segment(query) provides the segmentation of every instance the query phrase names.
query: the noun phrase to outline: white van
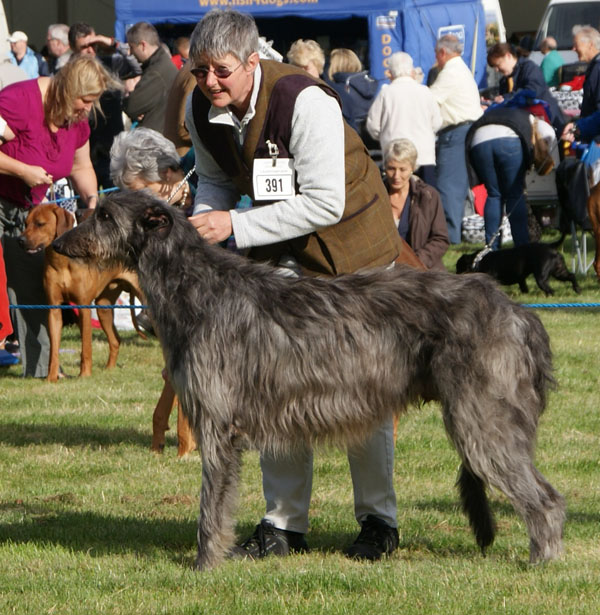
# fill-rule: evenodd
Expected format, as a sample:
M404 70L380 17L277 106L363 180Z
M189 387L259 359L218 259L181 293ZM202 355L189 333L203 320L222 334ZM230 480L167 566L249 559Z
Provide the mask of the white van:
M543 57L539 49L541 41L548 36L554 37L557 42L557 48L567 64L579 61L577 55L572 49L573 45L573 39L572 28L577 25L590 25L600 30L600 0L550 0L540 24L534 45L534 51L530 56L536 63L540 64Z

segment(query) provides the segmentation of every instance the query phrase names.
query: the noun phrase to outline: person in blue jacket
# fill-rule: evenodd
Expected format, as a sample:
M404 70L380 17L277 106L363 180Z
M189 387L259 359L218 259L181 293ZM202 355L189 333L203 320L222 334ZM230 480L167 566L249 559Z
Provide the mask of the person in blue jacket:
M364 71L360 59L351 49L338 48L331 51L326 81L339 94L342 104L342 112L344 119L361 135L371 105L377 92L378 86L377 82Z
M502 102L511 98L517 92L521 90L529 90L533 92L536 98L544 101L548 104L550 113L549 119L557 134L561 134L564 128L565 120L557 101L552 95L547 85L540 67L530 60L524 57L518 57L513 47L508 43L497 43L489 49L487 57L488 65L502 74L499 86L499 95L494 102Z

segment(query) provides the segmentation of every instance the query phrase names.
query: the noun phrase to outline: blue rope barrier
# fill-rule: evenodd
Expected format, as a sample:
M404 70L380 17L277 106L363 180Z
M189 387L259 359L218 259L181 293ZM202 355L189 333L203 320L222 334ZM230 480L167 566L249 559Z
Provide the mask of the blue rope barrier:
M596 308L600 307L600 303L532 303L530 304L521 304L522 306L527 308L548 309L571 308Z
M65 197L54 200L43 202L46 204L57 204L63 202L75 200L79 198L79 195L72 195L74 196ZM113 188L102 189L98 191L98 194L102 194L112 192L120 189L117 187L111 187Z
M32 305L10 304L9 309L147 309L149 306L133 304L135 305L98 305L94 304L90 305Z

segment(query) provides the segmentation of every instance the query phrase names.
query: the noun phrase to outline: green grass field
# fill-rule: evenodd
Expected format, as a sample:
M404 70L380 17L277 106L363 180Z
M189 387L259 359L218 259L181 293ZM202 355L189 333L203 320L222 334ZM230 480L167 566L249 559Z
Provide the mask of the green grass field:
M149 452L152 411L161 389L161 352L156 340L145 341L126 332L117 368L109 373L102 368L108 352L102 333L94 333L94 373L90 379L67 378L56 384L21 378L19 365L0 371L0 613L35 614L281 614L286 613L443 614L532 613L543 615L600 613L600 416L598 405L600 386L600 310L594 309L537 310L551 336L558 384L540 424L536 465L568 500L564 558L546 565L528 566L528 539L525 526L501 493L492 492L491 499L498 523L498 538L484 559L479 552L459 505L454 485L459 460L447 440L436 405L413 409L400 421L395 461L395 483L398 500L400 549L387 560L370 565L346 560L341 552L359 530L353 517L351 482L344 453L325 449L316 454L308 554L256 562L230 562L206 574L193 571L201 464L198 453L181 460L176 459L175 420L162 457ZM245 454L237 519L239 536L248 535L264 510L257 453ZM577 297L566 283L551 282L558 302L599 302L600 287L591 274L581 280L583 292ZM65 329L61 362L67 375L78 373L79 336L75 326ZM516 302L547 302L537 290L524 297L513 287L507 291ZM451 270L463 247L450 250L445 260Z

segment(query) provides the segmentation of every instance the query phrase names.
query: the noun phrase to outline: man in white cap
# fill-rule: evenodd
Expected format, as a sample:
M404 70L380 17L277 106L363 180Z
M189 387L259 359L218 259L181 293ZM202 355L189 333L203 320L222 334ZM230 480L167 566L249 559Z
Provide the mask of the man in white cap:
M22 31L15 31L8 38L11 50L9 57L12 63L20 67L27 75L28 79L33 79L39 76L45 76L49 75L48 65L42 56L27 45L28 39L27 35Z

